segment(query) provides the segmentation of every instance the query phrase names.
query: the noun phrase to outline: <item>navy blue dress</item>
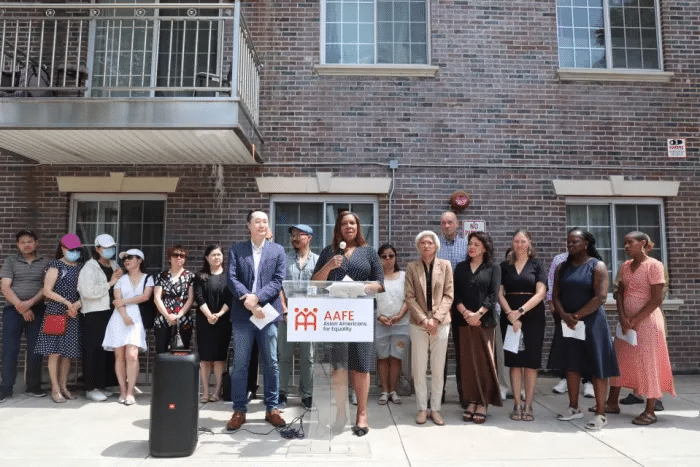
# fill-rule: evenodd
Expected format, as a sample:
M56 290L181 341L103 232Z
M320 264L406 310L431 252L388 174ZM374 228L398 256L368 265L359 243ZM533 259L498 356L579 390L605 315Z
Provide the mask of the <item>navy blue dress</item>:
M606 378L619 375L617 360L612 341L604 308L601 306L597 311L583 318L585 326L585 341L573 338L563 338L561 325L555 328L555 335L548 363L549 369L590 374L599 378ZM578 312L594 295L594 270L599 260L593 257L579 267L567 262L561 264L559 272L559 299L566 313L572 314Z

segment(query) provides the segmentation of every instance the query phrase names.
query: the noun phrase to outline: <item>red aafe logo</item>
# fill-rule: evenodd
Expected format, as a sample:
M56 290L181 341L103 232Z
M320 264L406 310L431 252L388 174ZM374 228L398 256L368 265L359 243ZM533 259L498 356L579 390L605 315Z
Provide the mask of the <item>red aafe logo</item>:
M303 310L295 307L295 317L294 328L296 332L299 328L303 326L303 330L307 330L311 326L313 331L317 331L317 320L318 308L308 309L310 308L303 308Z

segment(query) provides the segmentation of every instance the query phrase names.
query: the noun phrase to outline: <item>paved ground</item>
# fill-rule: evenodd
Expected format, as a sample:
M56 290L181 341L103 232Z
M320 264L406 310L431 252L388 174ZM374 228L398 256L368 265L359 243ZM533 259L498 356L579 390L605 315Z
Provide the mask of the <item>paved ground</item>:
M275 432L266 435L247 432L227 433L224 426L230 414L229 403L206 404L201 407L199 425L214 432L200 434L198 447L190 458L159 459L149 456L149 396L147 392L137 397L137 404L129 407L118 404L115 396L103 403L88 402L84 397L59 405L46 398L38 399L19 394L0 405L0 463L3 467L100 465L117 466L185 465L191 467L233 462L238 466L352 466L361 465L394 467L438 465L442 467L469 466L567 467L700 466L700 376L678 376L676 380L677 398L664 397L665 411L659 413L658 424L641 428L630 423L633 417L642 411L642 405L623 406L622 415L610 415L608 428L593 434L582 428L586 419L569 422L557 422L555 415L566 408L567 396L552 394L553 378L539 378L534 422L515 422L507 419L512 400L500 408L493 408L485 425L464 424L456 399L454 380L448 380L448 402L442 409L447 426L414 425L415 401L406 397L403 405L377 406L375 396L371 397L370 414L371 432L363 438L353 437L348 428L330 442L318 439L284 440ZM264 411L261 401L253 401L245 427L257 433L267 433L270 426L263 423ZM296 399L291 399L292 405L284 414L288 421L302 412ZM304 423L308 433L318 438L322 430L315 424ZM587 407L591 400L581 398L582 407ZM319 415L307 414L307 419L316 420Z

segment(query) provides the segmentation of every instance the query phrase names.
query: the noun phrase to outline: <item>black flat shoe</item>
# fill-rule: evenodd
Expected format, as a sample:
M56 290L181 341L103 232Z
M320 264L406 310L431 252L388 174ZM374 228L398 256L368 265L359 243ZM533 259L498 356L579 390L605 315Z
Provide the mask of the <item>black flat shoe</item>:
M619 401L620 404L624 405L628 405L639 404L644 403L644 399L637 397L632 393L630 393L624 398Z
M369 431L369 427L360 427L356 425L352 426L352 431L356 436L361 437L366 435Z

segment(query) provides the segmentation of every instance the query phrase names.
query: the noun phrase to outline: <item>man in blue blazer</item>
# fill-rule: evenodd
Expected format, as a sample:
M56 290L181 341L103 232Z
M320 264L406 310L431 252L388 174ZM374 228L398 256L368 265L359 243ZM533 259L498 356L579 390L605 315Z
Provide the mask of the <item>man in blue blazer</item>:
M236 430L245 422L248 400L246 391L248 369L253 341L257 340L262 362L264 382L264 402L266 406L265 420L276 427L286 425L277 407L279 394L279 377L277 355L277 342L278 322L282 320L282 304L280 298L280 293L286 270L286 255L281 245L264 240L268 230L268 217L263 211L252 211L247 218L250 240L231 245L228 256L228 285L234 297L231 312L234 353L233 368L231 376L231 393L234 413L227 424L227 429L231 431ZM264 317L263 307L268 304L272 305L280 314L274 321L259 329L250 321L251 315L260 318Z

